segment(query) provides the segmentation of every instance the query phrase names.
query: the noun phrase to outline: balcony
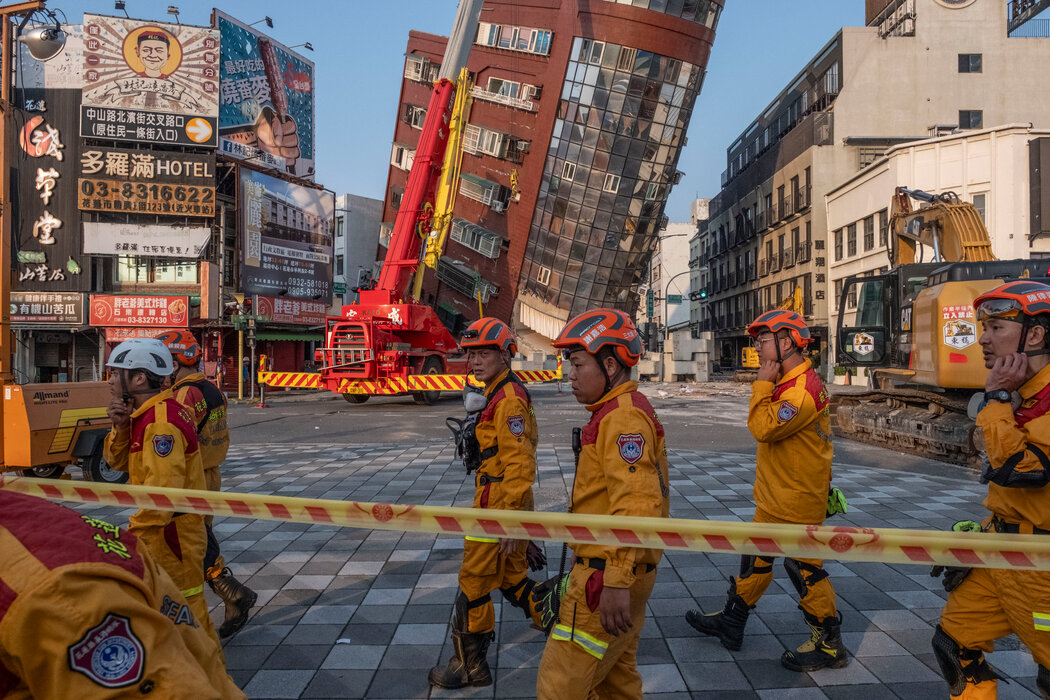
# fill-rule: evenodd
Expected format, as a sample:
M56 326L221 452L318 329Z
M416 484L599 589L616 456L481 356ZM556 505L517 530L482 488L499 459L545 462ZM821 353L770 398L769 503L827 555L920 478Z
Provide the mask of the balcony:
M508 96L497 93L490 92L481 86L474 86L471 91L472 97L485 101L493 102L530 112L536 111L536 104L530 100Z
M769 262L769 269L770 273L778 272L781 268L781 263L780 254L774 253Z
M728 287L732 288L737 285L737 274L734 272L729 272L727 276L728 278Z
M793 267L795 263L795 259L794 252L790 247L779 254L781 258L783 267Z
M759 276L764 277L769 273L769 260L764 258L759 260Z
M811 259L811 242L804 242L795 248L795 262L800 264L807 262Z

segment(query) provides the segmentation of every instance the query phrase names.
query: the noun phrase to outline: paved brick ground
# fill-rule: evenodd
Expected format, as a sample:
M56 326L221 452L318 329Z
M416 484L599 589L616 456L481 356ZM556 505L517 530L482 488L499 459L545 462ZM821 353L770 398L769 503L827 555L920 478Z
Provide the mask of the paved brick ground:
M490 652L495 685L471 691L432 691L425 680L428 668L449 656L448 625L462 543L454 538L233 519L218 520L216 528L232 570L260 594L250 625L225 645L229 670L250 698L532 698L544 638L528 627L519 611L497 603L497 641ZM721 608L728 577L738 567L738 557L669 552L660 567L638 656L647 698L790 699L833 698L946 698L929 643L945 595L925 567L828 562L844 619L844 640L854 656L848 668L801 674L785 671L778 662L783 649L798 646L808 635L783 568L749 622L743 650L729 653L713 639L700 637L682 619L686 609L699 606L706 613ZM399 448L319 445L259 445L233 448L224 471L226 490L294 496L443 505L470 505L472 492L444 441ZM848 494L852 512L831 522L864 526L943 529L957 520L979 515L982 489L964 473L951 478L837 464L834 482ZM753 458L744 454L671 451L672 516L681 518L750 519ZM539 449L538 509L564 510L572 473L572 453L567 447ZM1000 686L1000 698L1034 698L1035 665L1014 637L1001 641L990 662L1013 680ZM84 507L122 524L130 511ZM556 571L561 545L547 545L548 560Z

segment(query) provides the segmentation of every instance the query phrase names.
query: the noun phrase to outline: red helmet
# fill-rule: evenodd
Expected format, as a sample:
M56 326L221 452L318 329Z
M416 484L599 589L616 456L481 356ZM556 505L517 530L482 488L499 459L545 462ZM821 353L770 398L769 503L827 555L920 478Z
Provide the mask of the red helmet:
M637 363L642 353L642 344L634 323L626 313L605 307L582 313L569 320L553 344L555 348L563 349L579 346L591 355L596 355L601 348L608 345L613 347L616 356L625 367L632 367Z
M1028 280L1019 280L1009 282L979 296L974 302L974 308L979 322L988 318L1001 318L1021 321L1020 316L1035 316L1041 314L1050 314L1050 285Z
M165 344L171 353L176 363L186 367L193 367L198 363L201 353L201 349L191 332L184 330L169 330L157 335L156 339Z
M775 334L782 330L786 330L794 343L798 348L803 348L812 341L810 332L802 317L795 312L784 310L774 310L762 314L747 327L747 333L756 338L761 333L767 330Z
M497 319L490 317L484 317L470 324L462 334L460 344L462 348L472 348L495 347L503 351L509 351L513 356L517 351L517 344L508 326Z

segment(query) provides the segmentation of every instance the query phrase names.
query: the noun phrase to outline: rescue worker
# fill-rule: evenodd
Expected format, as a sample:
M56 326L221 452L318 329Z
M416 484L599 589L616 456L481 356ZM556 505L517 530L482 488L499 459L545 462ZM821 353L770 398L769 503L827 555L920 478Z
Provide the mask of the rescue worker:
M570 365L569 377L573 395L592 414L586 426L573 434L577 465L570 503L570 512L603 515L669 517L669 482L664 430L649 402L630 379L631 369L640 359L642 344L632 320L623 312L601 308L579 314L564 327L554 344ZM585 700L589 698L642 698L642 681L637 668L637 650L648 600L654 585L663 550L571 543L574 560L560 604L558 619L546 644L538 672L537 697L541 700Z
M170 577L135 536L108 523L36 497L0 490L0 698L108 698L142 696L188 700L239 700L246 698L226 672L217 641L205 631Z
M221 475L219 467L225 459L229 448L229 435L226 396L197 369L202 350L190 331L173 330L162 333L155 337L167 346L174 360L174 371L172 387L176 400L193 412L207 490L217 492L221 490ZM213 530L213 516L209 515L205 517L207 543L204 564L206 582L225 604L225 619L218 632L221 639L231 636L243 627L258 595L236 579L226 566Z
M1050 363L1050 286L1030 280L1011 281L978 297L974 303L977 319L984 327L979 340L988 372L983 405L976 418L987 458L980 480L989 485L984 505L992 514L982 523L983 531L1050 535ZM994 640L1014 632L1029 650L1038 666L1037 686L1043 698L1050 698L1050 572L949 567L943 584L950 592L933 639L933 650L953 698L996 698L998 675L985 659L984 652L993 651Z
M127 467L131 484L203 490L206 485L192 412L176 401L171 390L163 388L173 371L171 354L162 342L156 339L136 338L122 342L112 352L106 366L111 368L109 382L113 398L107 412L114 424L105 441L104 457L115 468ZM203 593L205 552L207 537L202 515L142 509L131 516L128 530L139 538L158 564L163 567L179 587L201 625L214 637L215 632Z
M753 523L822 524L826 518L831 478L832 447L828 392L802 352L812 339L808 327L798 314L783 309L761 314L747 329L761 362L750 400L748 427L758 444L756 472L753 493L756 506ZM784 566L799 596L799 607L811 632L810 639L794 650L785 651L781 658L782 666L795 671L811 671L826 667L841 668L848 664L848 654L840 636L841 615L837 612L835 594L821 559L785 559ZM689 624L702 633L718 637L725 648L739 651L749 614L772 581L775 557L744 555L739 574L731 583L723 611L704 615L694 608L685 615Z
M538 430L529 393L510 367L511 358L518 348L509 328L498 319L485 317L473 322L462 335L460 346L467 350L470 369L475 379L485 386L486 405L476 420L474 429L480 460L475 479L476 488L473 507L512 510L532 510ZM451 635L454 653L447 665L433 667L428 675L430 684L444 688L491 685L492 679L486 657L488 648L494 636L495 617L491 594L498 589L508 603L520 609L542 630L544 623L545 599L535 600L533 594L537 583L527 576L529 541L523 540L471 537L465 537L463 559L459 573L459 588L454 608Z

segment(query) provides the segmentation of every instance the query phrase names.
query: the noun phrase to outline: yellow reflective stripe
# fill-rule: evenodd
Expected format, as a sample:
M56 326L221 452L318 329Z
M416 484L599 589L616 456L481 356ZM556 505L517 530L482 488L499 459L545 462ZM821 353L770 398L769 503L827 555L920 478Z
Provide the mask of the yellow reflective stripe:
M203 591L203 584L190 589L182 590L181 593L182 595L187 598L194 595L201 594Z
M498 543L498 539L494 538L484 538L480 537L466 536L464 540L486 543Z
M579 630L574 630L571 627L557 623L551 633L551 638L562 641L573 641L579 645L590 654L599 660L603 659L609 645L601 641L594 637Z
M1034 626L1036 630L1043 631L1050 631L1050 614L1046 613L1033 612Z

